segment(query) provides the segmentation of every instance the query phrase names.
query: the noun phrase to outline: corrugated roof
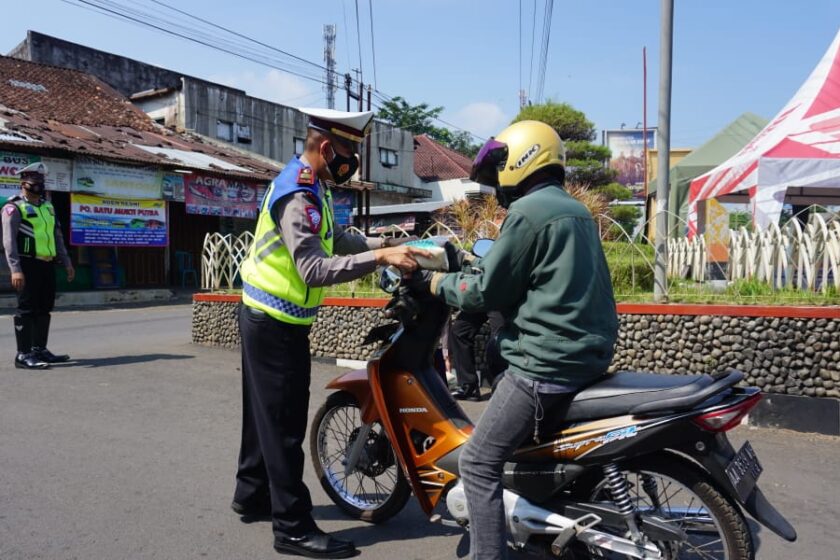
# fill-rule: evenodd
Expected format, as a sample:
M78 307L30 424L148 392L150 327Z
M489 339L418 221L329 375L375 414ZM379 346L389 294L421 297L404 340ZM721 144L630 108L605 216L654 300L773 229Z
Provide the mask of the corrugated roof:
M465 156L440 144L423 134L414 137L415 145L414 169L415 173L421 180L430 182L469 177L472 161Z
M186 168L260 180L272 179L280 168L236 150L205 142L197 135L175 131L158 125L116 91L93 76L79 71L34 63L0 56L0 147L47 153L63 152L168 168Z

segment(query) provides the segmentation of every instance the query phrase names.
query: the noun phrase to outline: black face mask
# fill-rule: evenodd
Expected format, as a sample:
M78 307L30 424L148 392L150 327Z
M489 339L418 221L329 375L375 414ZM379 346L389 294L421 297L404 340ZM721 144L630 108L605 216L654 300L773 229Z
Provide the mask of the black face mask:
M520 187L508 188L503 189L499 187L495 188L497 201L503 208L508 209L513 203L524 195Z
M332 159L328 163L328 168L332 176L335 183L339 185L345 183L355 174L359 167L359 160L357 155L347 156L343 156L338 153L331 147L334 155Z
M40 195L44 193L45 187L44 182L38 182L32 183L28 182L22 182L22 186L26 191L36 195Z

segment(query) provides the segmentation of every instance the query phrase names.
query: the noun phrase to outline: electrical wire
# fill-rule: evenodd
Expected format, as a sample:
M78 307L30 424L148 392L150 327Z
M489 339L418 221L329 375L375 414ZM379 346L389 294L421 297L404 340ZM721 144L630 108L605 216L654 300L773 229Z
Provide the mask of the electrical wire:
M552 30L553 0L546 0L544 12L544 17L540 56L538 79L536 93L536 98L537 102L542 102L543 95L547 70L547 64L549 49L551 29Z
M345 37L346 49L345 54L346 62L346 66L348 69L351 67L350 56L349 37L350 33L350 28L347 17L346 12L346 7L345 0L339 0L341 3L343 15L345 26Z
M240 41L216 37L212 43L202 38L206 34L199 28L191 27L179 21L170 21L149 13L108 0L60 0L69 5L142 27L150 28L171 36L182 39L252 62L289 74L324 85L329 85L322 77L309 74L299 66L293 66L287 61L281 61L272 55L247 47ZM154 3L169 8L174 11L218 29L222 30L248 42L302 61L310 67L326 70L324 66L296 56L209 21L172 7L156 0L148 0ZM478 140L484 141L484 138L438 117L432 119L456 131L469 133ZM374 87L371 92L382 102L391 101L395 98ZM361 67L361 44L359 30L359 20L357 16L357 30ZM361 84L361 79L354 79L351 75L351 83ZM381 103L371 103L378 109L382 108Z
M518 94L521 100L522 90L522 0L519 0L519 9L518 13L519 19L519 28L518 26L519 34L518 48L519 58L519 85Z
M116 5L112 2L105 2L93 0L77 0L73 2L62 0L72 5L78 3L86 5L103 14L112 14L118 18L158 30L163 33L214 49L237 57L246 60L270 67L280 71L323 84L327 83L319 77L314 77L297 70L293 70L264 55L252 52L242 52L229 42L219 41L215 44L202 39L184 34L154 22L157 20L145 20L137 14L137 10L132 10L125 7ZM122 12L119 8L127 10ZM218 44L223 42L226 46ZM183 27L176 24L175 27Z
M534 0L533 5L532 31L531 34L532 41L531 42L530 65L529 73L528 92L529 101L532 97L531 96L532 88L533 66L534 52L536 29L536 18L537 0Z
M361 45L360 22L358 0L355 0L355 13L356 19L357 37L359 60L359 81L362 82L363 80L362 49Z
M298 56L253 38L195 15L181 10L165 3L160 0L147 0L178 13L206 24L236 36L287 56L299 61L310 65L320 70L327 71L326 67Z
M373 13L372 4L373 0L368 0L369 6L370 27L371 37L371 42L372 60L374 80L374 88L377 87L376 60L375 53L374 25L373 20Z

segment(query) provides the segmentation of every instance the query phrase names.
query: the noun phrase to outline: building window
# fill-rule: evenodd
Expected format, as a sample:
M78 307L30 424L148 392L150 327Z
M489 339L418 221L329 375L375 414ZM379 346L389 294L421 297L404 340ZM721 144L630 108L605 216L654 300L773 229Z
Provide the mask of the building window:
M251 129L250 125L242 125L237 123L235 126L236 132L237 141L241 143L251 143L252 140Z
M231 122L221 120L217 120L217 128L216 135L219 139L230 142L233 142L233 123Z
M380 161L383 166L388 167L394 167L398 165L398 153L394 150L384 148L380 148L379 151Z
M298 137L294 137L294 154L298 156L302 155L304 151L305 143L305 139Z

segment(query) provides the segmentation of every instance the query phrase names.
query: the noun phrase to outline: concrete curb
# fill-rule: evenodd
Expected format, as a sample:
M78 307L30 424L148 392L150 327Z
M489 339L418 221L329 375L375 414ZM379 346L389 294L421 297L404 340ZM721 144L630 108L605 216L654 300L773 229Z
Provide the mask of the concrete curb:
M69 307L84 307L131 303L168 302L176 298L176 292L170 289L145 289L141 290L109 290L74 292L61 292L57 294L55 305L57 309ZM6 294L0 297L0 309L15 309L17 305L17 297L13 294Z

